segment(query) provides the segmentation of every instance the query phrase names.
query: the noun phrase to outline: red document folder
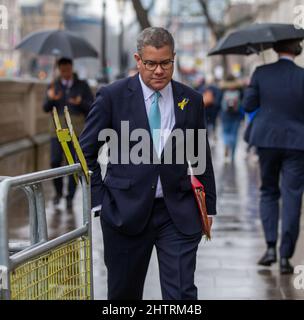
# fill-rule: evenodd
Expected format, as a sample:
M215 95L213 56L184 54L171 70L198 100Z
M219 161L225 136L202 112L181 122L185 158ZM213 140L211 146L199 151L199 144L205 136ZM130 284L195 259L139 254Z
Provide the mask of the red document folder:
M202 224L203 229L203 233L205 234L207 240L211 240L211 226L209 222L206 205L205 192L204 187L202 184L195 176L191 175L191 180L192 188L194 192L197 203L199 208Z

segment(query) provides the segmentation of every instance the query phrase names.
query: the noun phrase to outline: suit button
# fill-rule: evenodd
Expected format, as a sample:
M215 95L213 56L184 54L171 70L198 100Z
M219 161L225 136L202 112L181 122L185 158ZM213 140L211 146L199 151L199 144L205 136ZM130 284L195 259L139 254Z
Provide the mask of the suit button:
M156 185L154 184L152 184L152 189L155 189L156 187Z

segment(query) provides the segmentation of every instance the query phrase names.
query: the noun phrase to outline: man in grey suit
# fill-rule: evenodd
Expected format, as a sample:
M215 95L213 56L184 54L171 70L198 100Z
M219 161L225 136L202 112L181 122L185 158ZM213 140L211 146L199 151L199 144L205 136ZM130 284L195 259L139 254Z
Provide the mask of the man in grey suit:
M273 47L279 56L279 60L274 63L258 67L253 74L250 85L245 92L243 104L246 111L250 112L258 109L250 134L249 143L256 146L258 150L261 178L260 212L267 245L267 251L259 261L259 265L269 266L276 261L276 246L278 238L279 211L279 199L282 197L280 259L280 274L293 274L293 267L289 261L294 253L299 233L300 217L304 184L304 69L294 64L294 58L302 52L300 40L291 40L277 42Z

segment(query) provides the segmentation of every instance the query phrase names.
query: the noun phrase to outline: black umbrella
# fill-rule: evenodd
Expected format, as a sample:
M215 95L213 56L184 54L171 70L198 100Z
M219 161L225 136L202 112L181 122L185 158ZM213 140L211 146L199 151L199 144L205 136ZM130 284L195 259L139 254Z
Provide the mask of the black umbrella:
M273 44L282 40L304 39L304 29L296 29L294 25L290 24L270 23L257 23L237 30L220 39L216 46L207 55L232 54L249 55L253 53L258 53L267 49L272 48Z
M58 30L50 30L35 32L30 34L23 39L16 47L16 49L20 49L28 51L35 53L39 55L52 55L58 57L64 57L73 59L77 58L86 57L98 57L98 53L88 41L83 38L76 35L69 31L57 29Z

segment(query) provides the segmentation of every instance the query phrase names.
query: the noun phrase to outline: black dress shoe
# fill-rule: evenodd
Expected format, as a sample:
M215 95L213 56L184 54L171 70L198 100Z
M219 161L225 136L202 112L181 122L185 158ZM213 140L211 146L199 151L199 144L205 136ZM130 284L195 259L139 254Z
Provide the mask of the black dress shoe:
M292 266L287 258L281 258L280 261L280 273L283 274L293 274L294 272L294 267Z
M276 262L277 260L276 253L276 249L273 247L269 247L266 252L263 256L258 262L259 265L266 266L271 266L271 264Z

